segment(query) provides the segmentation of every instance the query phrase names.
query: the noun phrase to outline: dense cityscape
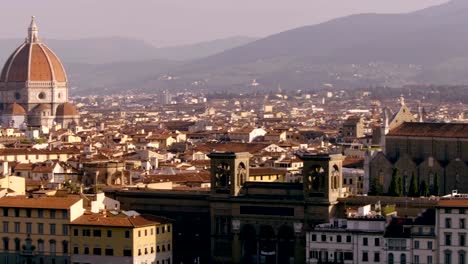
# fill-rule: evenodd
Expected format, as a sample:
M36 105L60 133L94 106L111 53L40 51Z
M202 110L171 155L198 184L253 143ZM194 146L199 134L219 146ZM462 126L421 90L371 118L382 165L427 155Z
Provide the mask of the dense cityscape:
M261 89L261 80L250 79L245 90L219 91L162 88L153 92L129 90L123 93L82 95L70 93L70 77L57 54L42 41L36 19L32 16L25 39L6 59L0 75L0 221L2 225L0 248L0 263L53 264L133 263L138 264L202 263L311 264L341 263L436 264L467 263L468 177L468 108L467 87L459 85L406 84L399 87L365 86L342 89L329 84L305 89L286 89L279 85L270 90ZM167 82L176 77L163 74L160 78Z

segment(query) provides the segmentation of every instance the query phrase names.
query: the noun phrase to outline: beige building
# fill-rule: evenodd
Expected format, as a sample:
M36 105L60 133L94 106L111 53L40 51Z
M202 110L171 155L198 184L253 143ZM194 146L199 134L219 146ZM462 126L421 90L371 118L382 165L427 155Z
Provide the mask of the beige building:
M71 239L72 254L71 259L71 263L99 263L103 264L124 263L134 264L147 263L154 263L156 264L171 263L172 259L172 225L167 219L146 215L141 215L133 211L123 212L105 210L99 213L86 213L71 223L72 234Z
M0 199L0 207L2 226L2 238L0 258L0 263L31 263L32 259L37 260L35 263L69 263L70 246L69 227L70 222L81 216L84 212L82 199L78 197L60 198L51 197L37 198L13 197L4 197Z

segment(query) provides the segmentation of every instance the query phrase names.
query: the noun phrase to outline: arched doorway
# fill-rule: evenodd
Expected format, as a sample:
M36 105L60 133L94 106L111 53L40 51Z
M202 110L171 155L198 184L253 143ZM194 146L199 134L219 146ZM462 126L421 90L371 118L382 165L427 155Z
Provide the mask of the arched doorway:
M278 263L279 263L283 264L294 263L294 231L292 227L288 226L281 226L278 233Z
M251 225L244 225L240 233L240 238L242 245L242 263L250 264L257 263L257 243L256 232L255 228Z
M276 264L277 246L275 234L273 227L264 225L266 226L260 226L259 239L259 248L260 252L259 261L260 264Z

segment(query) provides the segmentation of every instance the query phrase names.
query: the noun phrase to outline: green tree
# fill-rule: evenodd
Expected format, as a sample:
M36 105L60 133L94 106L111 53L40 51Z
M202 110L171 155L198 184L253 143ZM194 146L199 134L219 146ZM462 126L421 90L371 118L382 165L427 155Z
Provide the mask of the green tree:
M403 194L403 189L402 180L398 173L398 172L397 168L393 168L392 177L389 188L388 187L388 192L387 192L389 196L401 197Z
M429 195L429 187L424 180L421 182L420 189L420 195L425 197Z
M432 190L432 195L439 196L439 178L437 173L435 173L434 178L434 182Z
M372 181L371 181L369 194L372 195L382 195L384 193L383 186L380 182L378 178L376 177L372 178Z
M419 196L419 192L418 188L419 186L417 180L417 179L414 174L414 172L413 171L410 184L408 194L409 197L417 197Z

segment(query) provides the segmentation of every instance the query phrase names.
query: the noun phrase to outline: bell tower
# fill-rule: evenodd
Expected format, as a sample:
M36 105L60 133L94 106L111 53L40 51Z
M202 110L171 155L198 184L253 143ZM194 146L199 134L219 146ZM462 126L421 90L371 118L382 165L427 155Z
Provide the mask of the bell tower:
M305 204L305 225L311 228L317 224L326 223L333 217L340 217L340 212L337 208L338 204L338 198L344 197L345 191L342 187L342 162L345 157L340 154L303 154L298 156L303 162L303 192Z
M233 153L235 152L214 152L207 155L211 160L211 192L214 194L228 194L236 197L244 184L249 178L249 160L252 155L247 152Z

